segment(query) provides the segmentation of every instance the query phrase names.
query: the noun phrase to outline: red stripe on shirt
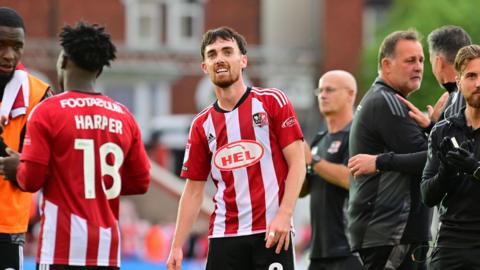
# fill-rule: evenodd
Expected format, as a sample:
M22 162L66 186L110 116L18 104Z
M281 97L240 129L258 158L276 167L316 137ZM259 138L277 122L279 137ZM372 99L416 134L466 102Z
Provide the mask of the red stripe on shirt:
M62 211L59 206L57 214L56 235L55 243L54 260L54 264L68 264L68 261L64 261L65 258L69 258L70 238L71 219L71 215L63 211Z
M87 265L96 265L97 257L98 259L99 236L99 228L98 226L94 226L87 222L87 244L86 257Z
M224 191L223 198L225 202L226 211L225 218L225 234L233 234L237 233L239 227L238 212L238 207L236 201L236 196L233 173L230 171L220 171L221 175L226 187ZM211 114L215 129L217 144L217 150L228 143L227 131L225 117L223 113L212 111Z

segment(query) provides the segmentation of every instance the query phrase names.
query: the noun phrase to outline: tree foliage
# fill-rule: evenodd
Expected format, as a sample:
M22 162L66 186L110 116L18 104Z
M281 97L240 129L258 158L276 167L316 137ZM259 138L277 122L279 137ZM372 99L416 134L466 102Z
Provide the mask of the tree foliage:
M360 76L360 84L361 94L365 93L377 75L377 59L378 49L383 38L390 33L397 30L405 30L413 27L423 35L422 42L425 56L424 75L420 90L412 94L411 99L419 108L425 110L426 104L434 104L438 98L444 91L439 85L432 74L428 51L428 46L426 38L431 31L443 25L455 25L460 26L466 30L471 36L474 43L476 43L480 34L480 14L478 11L478 0L395 0L391 7L387 13L386 20L381 26L378 26L373 42L367 45L362 54L362 66Z

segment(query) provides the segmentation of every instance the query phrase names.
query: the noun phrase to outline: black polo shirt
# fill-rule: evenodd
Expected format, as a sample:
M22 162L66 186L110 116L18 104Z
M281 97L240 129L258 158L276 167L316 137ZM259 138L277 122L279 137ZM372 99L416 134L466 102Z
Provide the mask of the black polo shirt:
M351 254L349 245L346 236L346 211L348 196L348 190L330 183L326 181L316 174L309 174L308 182L311 197L310 206L312 229L312 248L310 258L313 259L348 256ZM317 154L325 160L334 163L347 165L348 159L348 142L350 127L350 122L344 129L335 133L319 132L311 144L312 154Z

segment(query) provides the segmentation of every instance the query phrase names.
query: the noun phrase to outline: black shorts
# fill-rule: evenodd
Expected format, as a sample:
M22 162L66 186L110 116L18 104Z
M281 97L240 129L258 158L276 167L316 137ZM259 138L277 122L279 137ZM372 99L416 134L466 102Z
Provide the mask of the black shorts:
M265 248L265 233L251 235L234 237L214 238L209 238L209 247L206 270L246 270L294 270L294 256L291 239L289 247L286 251L283 248L279 255L275 253L276 245L269 249Z
M77 266L61 265L57 265L51 264L53 265L45 264L37 264L36 266L36 270L117 270L121 269L119 267L103 266Z
M357 256L351 255L349 256L341 257L337 257L317 259L312 259L309 266L308 270L362 270L362 264L360 258Z
M23 249L22 245L14 243L4 242L0 241L0 269L9 269L9 268L22 270L23 268Z

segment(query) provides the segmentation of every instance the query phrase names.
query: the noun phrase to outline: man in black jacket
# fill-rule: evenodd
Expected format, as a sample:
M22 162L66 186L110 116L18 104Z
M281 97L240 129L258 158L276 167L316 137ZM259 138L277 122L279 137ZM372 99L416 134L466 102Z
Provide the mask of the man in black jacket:
M365 269L423 269L424 265L413 263L410 256L416 247L429 240L430 211L420 201L419 183L425 160L425 154L403 160L401 171L377 171L367 174L361 174L354 159L348 166L354 177L350 179L350 196L348 214L348 228L352 249L360 252ZM409 116L407 106L401 102L400 97L405 98L420 87L423 73L423 50L416 30L393 32L384 39L379 52L379 76L358 106L356 115L353 121L350 137L350 155L365 154L375 155L389 153L406 154L426 150L427 142L425 131Z
M440 204L440 220L441 224L436 243L436 247L431 257L430 269L480 269L480 165L479 161L480 151L480 45L470 45L461 49L458 53L455 60L455 68L457 72L457 84L466 101L466 108L462 109L459 113L436 124L431 133L429 140L427 164L424 171L421 186L422 198L424 203L429 206Z

